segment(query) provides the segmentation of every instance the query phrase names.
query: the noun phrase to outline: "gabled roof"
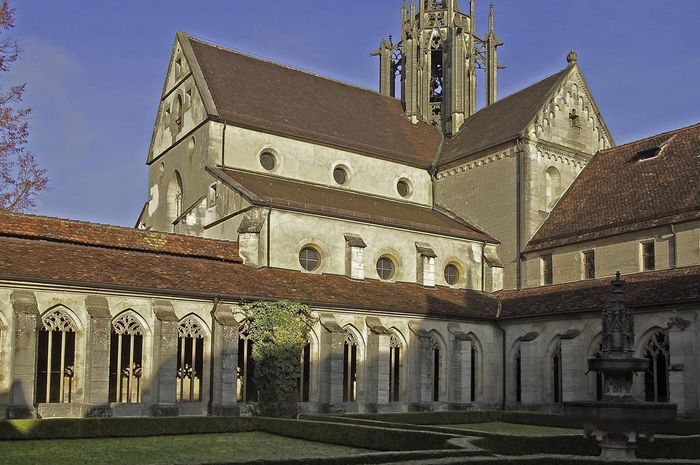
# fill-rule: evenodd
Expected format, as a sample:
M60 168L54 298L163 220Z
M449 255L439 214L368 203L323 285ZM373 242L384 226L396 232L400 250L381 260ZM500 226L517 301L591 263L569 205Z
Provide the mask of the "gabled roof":
M55 218L2 212L0 216L0 237L28 239L69 244L77 244L110 249L150 252L157 254L196 257L230 262L243 263L238 253L238 244L233 242L213 240L173 234L134 229Z
M500 317L506 319L510 318L591 312L600 312L608 306L611 296L611 277L580 281L563 284L525 289L501 291L498 295L502 305ZM700 266L634 274L622 276L626 283L624 287L625 301L630 308L637 309L658 305L679 304L700 301Z
M455 217L431 208L408 202L396 201L341 189L311 184L278 177L236 170L215 168L206 168L214 176L246 197L252 204L273 206L278 208L341 218L370 223L493 243L498 242L484 232Z
M270 268L256 269L233 261L215 260L195 254L164 253L176 244L180 236L154 234L63 220L18 216L24 224L41 224L51 227L49 231L14 227L7 221L0 222L0 280L33 284L47 284L90 289L99 289L188 298L221 299L231 301L259 299L266 300L294 300L320 307L329 307L466 319L496 317L497 301L487 293L445 287L429 288L409 283L386 283L375 280L355 281L343 276L306 274L301 272ZM206 250L220 242L222 247L229 247L230 243L192 237L186 239ZM152 245L132 242L136 238L163 239L165 244ZM102 236L92 237L101 232Z
M512 140L519 136L532 122L547 100L558 88L576 66L571 66L509 96L497 101L493 104L484 108L465 120L460 130L454 137L446 139L437 164L443 166L468 156Z
M278 64L249 56L189 37L182 33L177 36L190 45L208 92L212 96L215 110L208 110L229 123L292 137L301 138L351 151L380 157L406 164L426 168L433 162L441 141L441 131L425 123L414 125L406 118L400 101L388 96Z
M676 130L599 152L585 168L531 240L524 251L529 252L597 239L604 237L700 218L700 123L686 128Z

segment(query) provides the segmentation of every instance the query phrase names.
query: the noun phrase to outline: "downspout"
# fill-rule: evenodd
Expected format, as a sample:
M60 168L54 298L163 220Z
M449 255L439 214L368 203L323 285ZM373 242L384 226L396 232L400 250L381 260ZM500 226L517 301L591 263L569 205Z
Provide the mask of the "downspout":
M500 331L502 340L501 348L502 362L501 364L502 368L502 387L501 410L504 411L506 410L506 398L507 384L506 379L507 371L506 348L506 333L504 329L500 323L500 319L502 308L502 303L500 297L497 297L498 307L497 314L495 322L496 328Z
M216 296L213 302L213 307L211 313L211 326L212 330L211 334L210 351L210 375L209 398L207 408L207 416L212 416L213 404L214 382L215 370L214 366L215 360L215 349L216 327L217 327L215 314L218 308L220 299Z
M486 242L484 241L482 244L481 275L481 291L485 293L485 262L486 258L485 253Z
M271 244L271 236L270 238L271 230L271 208L268 208L267 229L267 236L266 240L267 244L266 248L267 250L267 266L269 269L271 261L270 255L271 256L270 248Z
M226 134L226 130L227 126L224 122L223 124L222 139L221 161L221 166L223 167L227 166L225 164L225 150Z
M674 269L677 268L677 258L678 260L677 253L677 232L675 229L675 224L672 223L670 226L671 232L673 235L673 249L672 253L673 261L673 265L668 268Z

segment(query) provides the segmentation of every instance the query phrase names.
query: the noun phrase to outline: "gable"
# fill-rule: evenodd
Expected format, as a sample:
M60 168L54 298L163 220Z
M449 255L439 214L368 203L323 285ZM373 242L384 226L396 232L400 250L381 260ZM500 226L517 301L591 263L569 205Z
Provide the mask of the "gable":
M147 162L150 162L157 158L166 150L181 140L193 129L206 120L209 115L216 116L217 112L205 83L201 76L199 65L192 51L186 36L178 32L173 46L158 109Z
M591 155L599 150L607 149L614 145L613 140L588 87L577 65L572 65L564 77L551 89L547 98L536 110L536 115L528 125L523 132L529 138L538 142L542 141L569 148Z

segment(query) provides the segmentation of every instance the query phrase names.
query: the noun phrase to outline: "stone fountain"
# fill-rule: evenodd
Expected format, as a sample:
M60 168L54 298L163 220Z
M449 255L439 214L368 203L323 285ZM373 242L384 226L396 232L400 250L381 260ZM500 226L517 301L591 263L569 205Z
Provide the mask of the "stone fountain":
M603 376L604 388L602 401L581 401L564 403L564 411L567 416L584 421L586 435L597 440L602 450L601 458L605 459L636 458L637 439L642 435L653 441L654 426L675 421L677 408L675 404L637 401L631 392L633 380L637 372L643 372L649 368L649 360L634 357L635 349L634 319L624 300L623 283L619 271L612 282L613 292L609 306L603 311L602 322L603 331L601 357L588 360L589 371L601 372Z

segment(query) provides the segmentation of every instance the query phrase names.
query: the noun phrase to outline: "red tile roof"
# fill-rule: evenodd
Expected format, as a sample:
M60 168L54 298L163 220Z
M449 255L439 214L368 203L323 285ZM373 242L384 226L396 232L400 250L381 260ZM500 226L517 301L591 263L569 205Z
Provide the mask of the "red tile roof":
M306 274L301 272L267 268L257 269L240 264L192 257L166 255L150 252L107 248L31 239L0 238L0 280L56 284L86 288L108 289L158 294L212 299L217 296L226 300L251 299L300 301L320 307L331 307L467 319L494 318L497 308L495 299L485 293L444 288L426 288L417 284L401 283L386 283L374 280L354 281L343 276Z
M273 176L227 169L208 169L212 174L249 197L253 203L300 211L333 216L371 223L480 241L498 243L492 237L462 220L431 208L412 203L391 200L346 190L310 184Z
M591 312L601 312L608 305L612 292L610 284L613 278L609 277L556 285L517 290L501 291L498 295L502 303L501 318L510 318ZM626 304L631 308L640 309L656 305L676 304L700 301L700 266L640 273L623 276L626 283L624 287Z
M698 124L599 152L585 168L526 247L525 253L665 225L692 220L700 218L700 124Z
M55 242L87 245L113 249L151 252L161 254L204 258L232 262L243 263L238 254L238 244L233 242L212 240L180 235L148 231L68 220L64 219L8 213L2 212L0 216L0 237L8 237L34 239Z
M267 61L262 60L190 38L191 45L221 118L230 123L314 141L348 150L377 156L425 168L431 165L439 148L441 137L439 129L424 123L414 125L406 118L400 101L373 91L364 89Z

